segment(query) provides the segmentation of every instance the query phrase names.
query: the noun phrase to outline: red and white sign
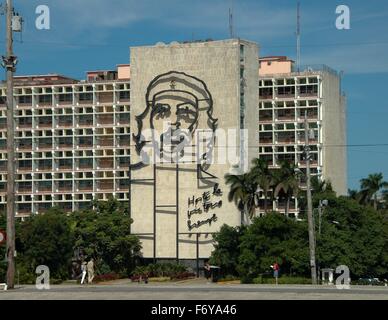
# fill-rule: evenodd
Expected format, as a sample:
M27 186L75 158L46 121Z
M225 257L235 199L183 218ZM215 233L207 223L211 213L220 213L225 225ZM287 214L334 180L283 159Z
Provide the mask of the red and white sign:
M0 244L2 244L6 242L6 232L0 229Z

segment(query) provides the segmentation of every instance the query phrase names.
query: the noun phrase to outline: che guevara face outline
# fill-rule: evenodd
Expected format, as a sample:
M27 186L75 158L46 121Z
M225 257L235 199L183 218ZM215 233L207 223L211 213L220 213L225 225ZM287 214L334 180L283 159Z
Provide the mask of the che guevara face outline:
M199 110L198 98L190 93L178 90L166 90L153 95L152 106L150 117L150 127L161 133L159 137L154 137L159 141L154 141L165 154L172 154L176 152L179 144L179 152L183 152L183 147L190 142L195 130L198 126Z
M156 77L152 80L147 88L147 92L145 96L146 106L143 112L135 117L137 124L137 134L133 133L133 138L135 143L136 151L139 155L147 141L142 138L143 123L148 120L151 128L155 128L158 121L173 116L171 123L171 130L177 130L177 127L183 131L189 132L192 136L198 125L201 116L206 114L207 124L214 133L217 126L218 119L213 118L213 98L207 87L206 83L200 79L182 72L174 71L170 71ZM133 167L141 167L140 163L130 166ZM173 84L177 86L182 90L174 89ZM165 88L170 84L170 88ZM165 100L170 100L167 104ZM171 100L175 102L171 105Z

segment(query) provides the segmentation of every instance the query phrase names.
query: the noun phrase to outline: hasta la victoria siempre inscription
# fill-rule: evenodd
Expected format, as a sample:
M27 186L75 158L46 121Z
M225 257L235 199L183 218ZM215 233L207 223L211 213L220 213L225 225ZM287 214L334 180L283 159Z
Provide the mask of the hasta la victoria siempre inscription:
M190 231L196 228L199 228L204 225L210 225L218 220L217 214L213 213L211 217L207 219L199 220L193 223L192 220L193 215L201 215L205 213L208 214L210 210L214 210L222 207L222 201L218 198L222 196L222 192L220 188L218 183L216 183L213 188L213 192L208 191L204 192L201 197L195 198L194 194L191 198L188 198L188 210L187 212L188 216L188 220L187 222L189 231Z

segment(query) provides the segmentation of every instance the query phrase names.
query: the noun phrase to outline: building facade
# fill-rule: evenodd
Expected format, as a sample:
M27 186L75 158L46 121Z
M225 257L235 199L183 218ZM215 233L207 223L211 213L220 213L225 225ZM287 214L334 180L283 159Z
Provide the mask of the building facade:
M304 124L306 115L309 126L314 132L314 138L310 139L311 159L311 173L332 184L334 190L339 195L347 195L346 125L346 108L345 97L340 91L340 78L337 72L324 65L303 67L298 71L291 60L286 57L260 57L259 76L259 157L267 161L270 167L278 168L282 161L289 161L297 165L304 174L306 170L306 163L304 155L305 139ZM299 211L297 200L295 199L291 202L290 212L292 216L297 215ZM277 199L273 204L273 210L285 211L285 203ZM302 176L302 184L306 178Z
M213 248L212 233L218 232L223 223L233 226L241 226L241 216L234 203L228 201L228 187L223 176L231 171L236 163L229 158L223 162L219 161L218 155L229 148L239 162L249 163L249 159L257 154L253 148L248 153L244 144L248 142L249 136L244 137L240 129L245 129L254 137L257 127L258 115L255 111L257 106L258 82L257 74L258 66L258 46L248 41L232 40L194 43L173 43L169 45L159 44L155 46L131 48L131 128L135 138L131 145L130 198L131 216L134 220L132 232L138 235L142 241L144 257L156 259L192 259L209 257ZM195 154L195 158L182 159L180 155L174 160L158 163L152 161L145 165L141 157L146 149L150 150L169 133L173 136L177 136L178 128L188 128L188 134L192 139L184 148L185 155ZM164 145L163 156L167 156L177 148ZM228 144L222 144L219 132L225 133L228 137ZM214 158L214 162L208 164L202 160L210 158L210 153ZM207 139L204 144L205 148L198 148L203 138ZM146 135L146 131L151 129L157 132ZM235 132L235 137L226 133ZM144 145L138 140L143 137ZM156 156L151 154L151 161ZM248 121L256 117L256 121Z
M123 78L117 79L117 72L88 72L88 81L80 81L57 75L15 77L14 101L15 105L16 201L16 217L23 217L44 212L55 205L67 211L72 211L88 207L93 199L106 200L113 195L120 201L128 203L128 178L130 131L129 125L130 111L130 84L125 72L121 70ZM7 159L6 142L6 87L0 87L0 200L1 210L5 210L6 200Z

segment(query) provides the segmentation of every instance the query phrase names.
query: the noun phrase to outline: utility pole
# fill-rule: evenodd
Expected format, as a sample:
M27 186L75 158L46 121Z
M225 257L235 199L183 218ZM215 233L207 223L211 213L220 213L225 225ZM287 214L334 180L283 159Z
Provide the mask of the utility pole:
M235 37L234 32L234 23L233 19L234 19L233 15L234 7L233 0L231 2L231 7L229 9L229 28L230 38L233 39Z
M7 160L8 158L7 165L7 250L6 254L7 258L7 285L9 289L14 289L15 265L15 164L14 135L14 113L13 90L13 75L17 61L17 57L13 55L13 32L12 23L14 14L12 0L6 0L6 36L7 40L6 47L6 55L3 59L4 66L6 70L7 80Z
M300 2L298 2L297 5L297 29L296 33L297 39L297 71L300 72L301 56L301 37L300 18Z
M316 259L315 256L315 229L313 217L311 188L310 155L310 150L309 141L310 137L309 126L307 118L307 110L305 116L304 126L305 132L305 144L306 166L307 190L307 209L308 227L309 239L310 261L312 284L315 285L317 284Z

